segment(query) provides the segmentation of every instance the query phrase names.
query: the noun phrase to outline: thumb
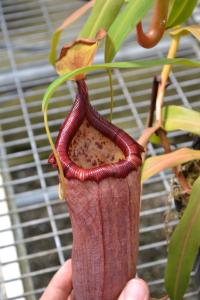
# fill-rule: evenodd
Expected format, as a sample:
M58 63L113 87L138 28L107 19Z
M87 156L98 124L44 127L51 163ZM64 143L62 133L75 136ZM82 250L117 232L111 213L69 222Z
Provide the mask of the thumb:
M122 292L118 300L148 300L149 298L149 290L148 286L145 281L144 281L141 279L133 279L129 281Z

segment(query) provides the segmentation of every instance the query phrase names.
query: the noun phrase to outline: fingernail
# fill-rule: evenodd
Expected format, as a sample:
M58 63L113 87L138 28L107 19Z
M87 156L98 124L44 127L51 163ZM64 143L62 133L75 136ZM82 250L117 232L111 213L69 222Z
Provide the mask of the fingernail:
M147 284L142 280L140 279L132 279L127 285L124 291L124 300L148 300L149 298L149 292Z

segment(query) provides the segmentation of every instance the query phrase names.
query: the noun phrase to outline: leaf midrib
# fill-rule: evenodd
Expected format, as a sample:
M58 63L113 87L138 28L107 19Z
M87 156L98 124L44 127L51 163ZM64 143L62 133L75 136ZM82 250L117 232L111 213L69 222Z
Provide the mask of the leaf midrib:
M170 27L175 25L172 24L175 23L175 22L180 16L184 10L187 5L188 5L188 1L186 0L184 4L183 2L183 6L178 10L178 12L173 18L171 22L172 26L171 24Z
M105 12L108 4L109 4L109 0L107 0L107 1L103 7L102 8L100 14L99 14L97 19L95 23L98 24L98 20L102 18L100 17L104 14L104 10ZM91 38L96 30L97 26L97 25L96 26L95 25L89 35Z
M198 205L198 209L196 209L195 214L192 219L191 225L187 230L187 232L186 237L184 241L180 258L179 262L180 262L177 269L177 274L175 278L175 286L174 291L175 299L178 292L178 284L181 272L181 268L184 256L185 248L186 250L187 243L190 237L190 235L192 231L193 226L196 221L196 219L200 212L200 202Z
M124 17L123 20L121 23L122 26L126 23L128 18L129 18L130 13L131 13L133 8L127 11L129 12L125 15L125 19ZM114 39L116 40L117 39L120 32L121 31L116 30L115 32L116 34L115 35L113 34ZM109 54L110 50L110 47L111 43L110 43L107 51ZM138 4L138 0L137 1L135 5L136 8Z

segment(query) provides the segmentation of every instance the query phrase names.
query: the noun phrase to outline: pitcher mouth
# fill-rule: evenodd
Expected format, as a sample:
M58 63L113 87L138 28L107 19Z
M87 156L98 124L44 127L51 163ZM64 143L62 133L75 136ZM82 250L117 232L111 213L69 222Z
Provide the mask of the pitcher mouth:
M141 154L143 151L143 147L141 146L126 133L109 122L105 119L93 108L89 102L88 97L87 87L84 80L77 81L78 89L78 94L72 108L62 126L56 141L56 148L63 168L64 174L67 179L77 179L81 181L90 180L98 182L103 179L109 177L124 178L133 170L137 170L142 163ZM99 132L113 143L120 149L123 154L117 162L108 161L110 163L103 163L97 166L94 166L87 168L82 167L75 163L70 155L70 145L80 127L85 121L96 130ZM57 165L53 153L49 158L49 163L56 167Z

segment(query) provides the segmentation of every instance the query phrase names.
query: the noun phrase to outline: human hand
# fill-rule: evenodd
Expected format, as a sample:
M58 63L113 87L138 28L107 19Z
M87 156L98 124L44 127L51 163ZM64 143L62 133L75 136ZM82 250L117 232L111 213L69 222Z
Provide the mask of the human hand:
M64 264L53 277L44 292L40 299L41 300L72 300L72 294L71 296L72 290L72 270L71 259L67 260Z
M72 271L71 260L69 260L65 262L65 263L54 276L50 282L44 293L40 299L41 300L73 300L72 291ZM147 284L141 279L132 279L126 285L118 299L119 300L148 300L149 298L149 290Z
M149 300L150 298L149 293L149 289L147 283L143 280L139 278L135 278L130 280L125 287L119 297L118 300Z

